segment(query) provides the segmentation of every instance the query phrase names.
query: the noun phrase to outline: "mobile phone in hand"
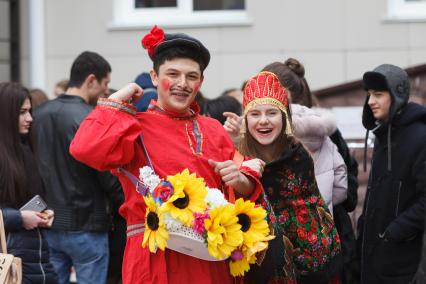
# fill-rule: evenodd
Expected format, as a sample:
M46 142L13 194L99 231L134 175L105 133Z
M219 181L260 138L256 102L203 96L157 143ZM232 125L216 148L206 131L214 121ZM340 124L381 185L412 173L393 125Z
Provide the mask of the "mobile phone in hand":
M38 195L36 195L29 201L19 209L20 211L27 210L39 212L41 212L47 209L47 205L43 199Z

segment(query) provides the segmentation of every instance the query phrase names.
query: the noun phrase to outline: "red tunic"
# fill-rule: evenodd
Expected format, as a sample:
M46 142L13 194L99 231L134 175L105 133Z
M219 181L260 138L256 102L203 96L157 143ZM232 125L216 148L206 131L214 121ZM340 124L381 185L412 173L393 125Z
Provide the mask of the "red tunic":
M83 121L70 146L70 151L73 157L86 164L101 171L110 170L123 166L135 175L139 177L139 169L147 163L139 138L139 133L143 135L144 141L156 174L163 178L169 175L173 175L187 168L198 176L203 177L208 187L222 188L221 178L217 175L208 163L208 159L219 161L232 160L235 152L234 146L228 135L220 123L213 119L199 115L197 104L192 105L195 114L182 117L172 113L164 112L154 102L148 111L134 116L115 109L99 106ZM123 262L123 283L189 283L193 282L209 284L218 283L234 283L226 261L211 262L198 259L166 249L163 253L160 249L154 254L150 253L148 248L142 248L143 233L128 237ZM126 219L127 225L140 224L144 223L145 211L146 207L142 197L136 190L131 181L124 175L114 171L122 185L125 197L125 201L120 208L120 214ZM256 183L256 188L250 199L255 201L262 189L258 179L254 179Z

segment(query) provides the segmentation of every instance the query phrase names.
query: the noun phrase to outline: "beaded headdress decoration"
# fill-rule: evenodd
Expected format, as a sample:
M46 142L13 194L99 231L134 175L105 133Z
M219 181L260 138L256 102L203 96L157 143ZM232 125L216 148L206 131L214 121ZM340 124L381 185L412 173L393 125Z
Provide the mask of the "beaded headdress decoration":
M281 84L278 78L274 73L263 71L250 78L246 83L244 89L243 106L245 118L247 114L255 105L268 104L273 105L279 108L286 116L286 127L285 131L286 135L291 136L293 135L292 126L289 117L289 107L288 92ZM243 123L241 129L241 133L245 134L245 123Z

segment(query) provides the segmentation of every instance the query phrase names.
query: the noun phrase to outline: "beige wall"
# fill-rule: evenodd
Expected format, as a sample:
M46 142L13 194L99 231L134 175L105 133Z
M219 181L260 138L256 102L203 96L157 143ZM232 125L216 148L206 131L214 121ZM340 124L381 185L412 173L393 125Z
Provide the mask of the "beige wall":
M254 20L251 25L238 27L166 28L166 32L184 32L199 38L210 50L212 54L211 64L206 71L206 79L202 90L208 97L214 97L227 88L239 87L244 80L272 61L285 59L290 56L295 57L303 62L307 70L306 76L313 90L360 78L363 72L385 62L406 67L426 62L426 23L406 23L385 21L387 0L327 0L323 1L293 0L246 0L248 14ZM51 94L55 82L67 77L71 63L77 54L85 50L92 50L101 53L111 64L113 69L111 87L118 88L133 80L137 74L151 67L151 63L140 45L140 39L149 29L113 30L108 28L113 19L112 0L45 0L46 32L47 90ZM23 25L22 40L22 72L28 72L28 38L26 17L22 16ZM26 12L28 0L22 3L23 16ZM22 74L23 80L28 80L28 74Z

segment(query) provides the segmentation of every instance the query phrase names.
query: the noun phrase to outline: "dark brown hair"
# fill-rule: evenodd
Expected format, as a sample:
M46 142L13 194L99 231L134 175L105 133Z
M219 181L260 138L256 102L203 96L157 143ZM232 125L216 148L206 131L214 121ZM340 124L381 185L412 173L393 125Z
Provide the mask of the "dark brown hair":
M289 90L291 98L291 102L297 104L303 105L310 108L312 107L314 103L313 96L311 92L308 84L304 76L305 72L304 66L297 60L293 58L288 58L284 63L278 62L274 62L264 67L261 71L268 71L276 74L279 79L281 83L285 88Z
M70 77L68 84L68 88L73 87L80 88L88 76L92 74L95 76L98 82L101 82L103 78L107 77L107 75L112 71L110 64L106 61L104 57L95 52L85 51L78 56L74 61L71 68Z
M4 206L9 206L17 208L30 198L29 193L26 187L26 175L29 174L25 172L23 152L21 144L22 138L19 132L19 119L21 106L27 98L31 100L29 91L20 84L7 82L8 83L0 83L0 162L0 204Z
M198 63L202 76L206 66L199 52L194 48L187 46L177 46L172 48L168 48L163 51L159 52L153 59L153 68L156 73L159 74L159 70L160 66L164 64L166 61L170 61L177 58L185 58L190 59Z

